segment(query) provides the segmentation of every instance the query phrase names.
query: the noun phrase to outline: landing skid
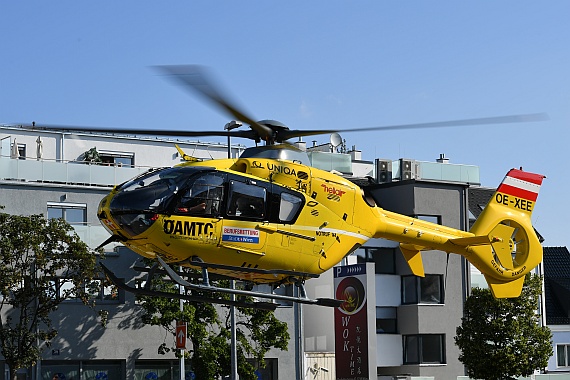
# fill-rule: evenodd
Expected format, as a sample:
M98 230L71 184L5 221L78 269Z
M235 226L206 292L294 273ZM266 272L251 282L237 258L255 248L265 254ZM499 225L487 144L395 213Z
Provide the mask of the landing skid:
M274 310L280 305L274 302L254 301L243 300L244 296L271 300L276 301L281 301L320 306L339 307L342 301L334 299L323 298L311 299L307 299L303 281L294 282L299 290L299 296L290 296L236 289L223 288L211 285L209 281L209 276L206 264L198 265L202 267L202 284L195 284L191 283L186 280L159 257L157 257L158 263L153 266L149 269L143 268L138 268L148 272L146 284L144 288L140 288L129 286L122 280L115 276L113 272L102 263L100 264L105 274L110 281L118 287L126 291L139 295L180 299L196 302L203 302L215 304L220 304L232 306L270 310ZM156 274L166 274L171 280L189 290L194 290L212 293L217 293L232 294L240 297L235 301L220 298L163 292L152 290L152 280ZM234 270L239 271L244 268L240 268L228 267ZM162 269L158 267L159 263Z

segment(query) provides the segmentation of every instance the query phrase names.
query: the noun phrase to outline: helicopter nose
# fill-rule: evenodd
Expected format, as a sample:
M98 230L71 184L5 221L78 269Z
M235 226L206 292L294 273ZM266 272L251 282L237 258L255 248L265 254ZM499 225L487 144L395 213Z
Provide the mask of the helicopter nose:
M141 234L151 227L158 218L158 214L152 210L147 208L141 208L138 200L126 193L118 193L113 199L110 204L110 214L118 225L121 230L133 237Z

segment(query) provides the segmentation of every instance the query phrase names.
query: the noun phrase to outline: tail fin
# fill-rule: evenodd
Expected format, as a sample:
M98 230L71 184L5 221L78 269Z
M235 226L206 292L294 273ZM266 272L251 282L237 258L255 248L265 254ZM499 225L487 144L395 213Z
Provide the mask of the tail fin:
M538 265L542 260L542 247L535 231L531 223L531 217L544 176L513 169L507 173L505 178L471 229L472 237L452 239L451 243L464 247L467 253L465 257L483 273L494 296L500 298L519 296L521 291L525 275Z

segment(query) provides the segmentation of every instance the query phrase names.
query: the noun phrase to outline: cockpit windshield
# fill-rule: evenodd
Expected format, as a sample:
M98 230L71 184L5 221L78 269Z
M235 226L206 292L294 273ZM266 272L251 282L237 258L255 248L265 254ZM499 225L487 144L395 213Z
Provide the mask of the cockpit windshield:
M188 167L174 167L150 172L140 176L120 186L117 193L113 198L109 206L112 216L124 232L132 236L136 236L146 231L157 219L157 214L169 213L176 198L186 189L193 176L202 172L210 172L213 168L202 167L198 168Z
M174 167L151 172L136 178L128 182L121 186L120 191L113 199L110 209L114 212L127 211L150 211L159 212L164 211L170 200L175 197L179 190L186 182L188 178L199 171L199 169L188 167Z

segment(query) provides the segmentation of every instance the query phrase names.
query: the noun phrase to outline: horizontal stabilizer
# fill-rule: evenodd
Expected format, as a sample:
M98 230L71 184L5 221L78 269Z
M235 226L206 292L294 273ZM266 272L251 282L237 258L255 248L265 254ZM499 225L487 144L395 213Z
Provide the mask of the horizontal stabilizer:
M496 279L492 277L485 275L485 278L494 297L497 298L515 298L520 296L525 278L525 275L519 278L508 282L500 282Z
M460 238L452 239L448 240L452 243L456 245L463 246L470 246L487 245L491 243L489 236L474 236L472 237Z

